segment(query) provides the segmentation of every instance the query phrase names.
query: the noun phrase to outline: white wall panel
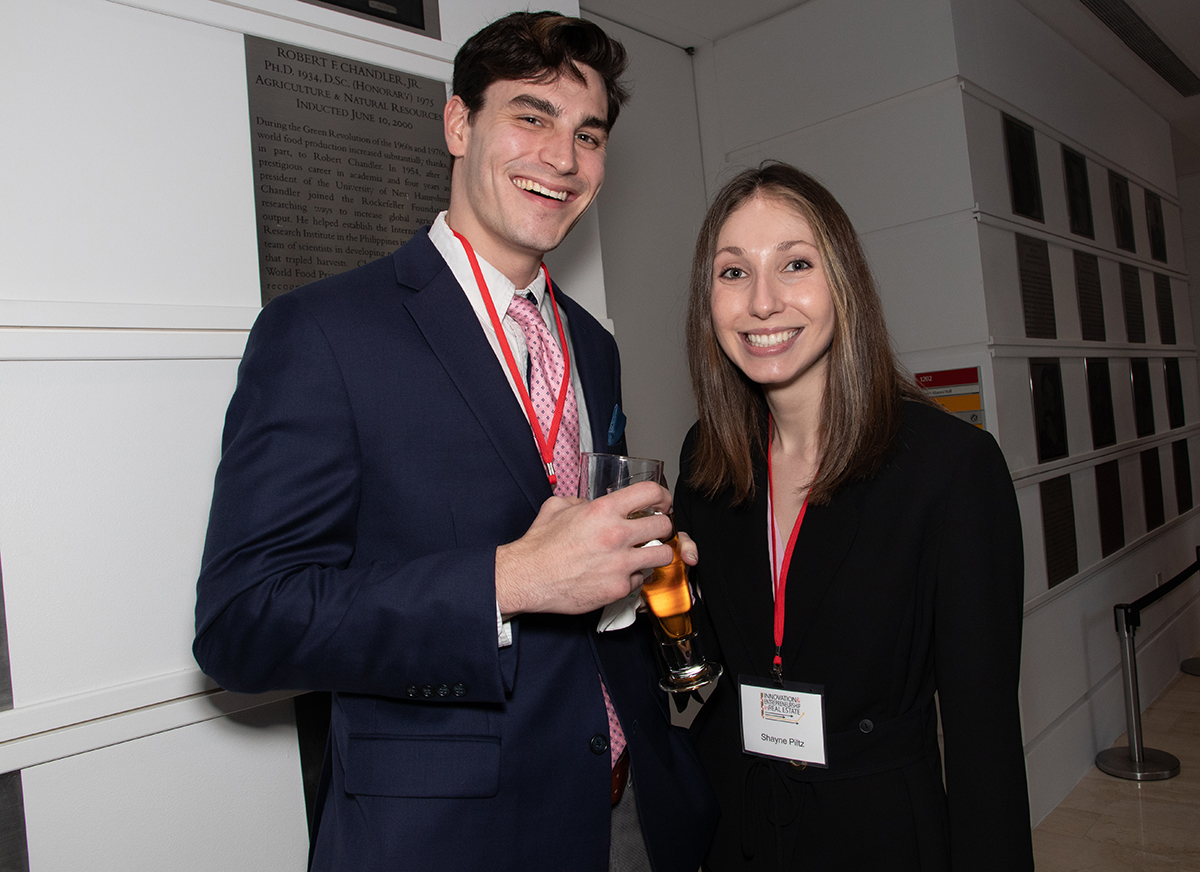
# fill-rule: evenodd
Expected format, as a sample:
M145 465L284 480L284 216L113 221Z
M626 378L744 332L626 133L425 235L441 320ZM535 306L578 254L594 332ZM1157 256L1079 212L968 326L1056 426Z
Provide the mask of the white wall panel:
M1106 343L1124 343L1127 337L1120 279L1120 269L1117 261L1100 255L1098 262L1101 286L1101 294L1103 302Z
M211 361L3 362L0 366L4 411L0 421L0 536L14 700L20 707L195 666L190 653L195 589L224 411L234 384L236 360Z
M1014 0L952 0L954 35L958 51L958 73L972 82L1110 160L1173 196L1176 190L1168 123Z
M0 31L0 96L6 131L0 151L0 286L9 299L233 306L257 304L259 298L257 254L244 61L241 35L95 0L47 0L43 3L7 5Z
M1183 349L1190 350L1195 346L1195 335L1193 325L1193 307L1188 281L1171 276L1172 306L1173 304L1177 344Z
M909 224L863 235L863 244L877 282L893 347L903 353L988 342L988 324L982 297L983 281L980 266L977 224L967 212L945 218Z
M1180 207L1176 203L1164 199L1162 203L1167 249L1167 262L1164 266L1176 271L1186 271L1182 230L1182 219Z
M1009 230L992 225L981 223L978 230L980 255L989 335L997 342L1024 341L1026 333L1014 234Z
M1009 217L1021 222L1021 217L1012 215L1011 200L1003 126L1003 118L1001 110L990 104L979 94L966 89L963 94L963 115L969 155L974 200L979 210L990 215Z
M1136 255L1141 259L1150 261L1150 247L1145 204L1145 188L1131 179L1129 184L1130 202L1133 219Z
M1124 356L1109 358L1110 381L1112 392L1117 445L1137 439L1132 390L1132 376L1130 358ZM1120 336L1124 335L1122 326Z
M1065 174L1062 157L1062 143L1042 130L1035 130L1035 144L1038 158L1039 178L1043 204L1044 218L1044 225L1047 231L1063 237L1070 237L1070 228L1067 201Z
M1079 469L1072 473L1077 552L1080 569L1084 569L1100 562L1102 558L1098 501L1094 468L1089 466ZM1090 449L1090 439L1086 447Z
M1125 541L1127 546L1148 533L1145 515L1142 475L1139 455L1135 453L1120 458L1118 467L1122 494Z
M1024 600L1028 602L1045 593L1048 589L1047 570L1044 555L1044 540L1040 491L1035 482L1023 482L1018 485L1016 492L1021 518L1025 561Z
M1083 358L1074 356L1058 356L1063 388L1063 401L1065 413L1069 455L1073 457L1093 451L1087 389L1086 372ZM1095 560L1084 561L1081 551L1080 566L1086 566ZM1076 489L1077 494L1086 489L1081 486ZM1095 558L1099 559L1098 543ZM1079 509L1077 502L1076 513L1078 519ZM1088 477L1093 477L1089 468ZM1090 492L1094 492L1094 481Z
M720 150L728 153L860 108L879 103L954 76L956 69L949 0L911 0L902 4L883 0L809 0L786 13L720 41L716 46Z
M1116 246L1115 228L1108 182L1108 168L1089 160L1088 165L1089 189L1091 198L1096 245L1110 251L1115 250Z
M802 129L730 152L724 178L766 159L785 160L816 176L834 193L853 221L859 234L971 209L974 204L963 117L962 94L956 82L949 81L849 112L825 122L806 124Z
M683 328L689 274L696 237L706 208L691 60L683 50L596 16L594 21L624 44L630 56L629 76L633 96L615 125L608 149L606 182L596 206L603 245L606 297L622 359L623 401L629 421L626 433L631 453L664 459L669 483L676 481L680 446L696 415L686 363Z
M1012 472L1016 472L1038 466L1036 437L1034 430L1030 371L1027 357L996 357L993 365L998 411L1000 444Z
M1195 357L1181 357L1179 361L1184 400L1185 424L1194 424L1200 417L1200 410L1195 398L1200 396L1200 385L1197 378L1197 362Z
M76 872L82 870L169 870L173 872L210 872L214 870L255 870L259 872L297 872L306 866L308 843L300 765L291 700L284 701L22 770L30 870L34 872Z
M1082 326L1075 277L1074 256L1073 249L1055 242L1048 245L1052 284L1054 293L1054 304L1057 340L1082 342Z

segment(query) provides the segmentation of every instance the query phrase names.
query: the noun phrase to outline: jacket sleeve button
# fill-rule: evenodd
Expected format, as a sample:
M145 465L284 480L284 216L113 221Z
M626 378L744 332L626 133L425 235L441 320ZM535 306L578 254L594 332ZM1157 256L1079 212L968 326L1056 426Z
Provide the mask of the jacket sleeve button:
M595 755L600 755L609 750L609 741L607 737L602 734L595 734L590 741L590 749Z
M421 692L422 696L427 698L433 696L434 692L434 688L429 685L425 685L421 687Z
M453 686L453 692L456 697L464 697L467 693L467 688L463 683L458 683Z
M448 685L443 684L438 687L436 692L439 697L446 697L450 695L450 689Z
M412 697L416 697L418 694L418 688L414 685L408 685L405 690L407 696L411 698Z
M860 731L865 734L873 731L874 725L872 721L868 719L862 719L859 724Z

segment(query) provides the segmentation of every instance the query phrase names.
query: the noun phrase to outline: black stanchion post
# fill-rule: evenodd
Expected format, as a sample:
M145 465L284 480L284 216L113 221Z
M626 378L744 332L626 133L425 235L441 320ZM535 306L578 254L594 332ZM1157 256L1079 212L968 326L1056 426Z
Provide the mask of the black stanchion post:
M1128 748L1115 747L1103 750L1096 756L1096 765L1102 771L1112 776L1139 781L1163 780L1176 776L1180 771L1180 761L1167 752L1144 748L1142 735L1135 641L1136 630L1140 623L1140 610L1127 604L1119 604L1113 607L1117 631L1121 638L1121 660L1123 685L1126 709Z

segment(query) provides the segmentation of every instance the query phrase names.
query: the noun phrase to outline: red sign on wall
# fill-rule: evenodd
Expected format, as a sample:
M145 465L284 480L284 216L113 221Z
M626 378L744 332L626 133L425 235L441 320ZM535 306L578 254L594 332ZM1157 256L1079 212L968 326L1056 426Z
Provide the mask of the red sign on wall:
M924 372L915 374L916 381L931 397L957 416L981 428L984 428L984 412L982 408L979 367Z

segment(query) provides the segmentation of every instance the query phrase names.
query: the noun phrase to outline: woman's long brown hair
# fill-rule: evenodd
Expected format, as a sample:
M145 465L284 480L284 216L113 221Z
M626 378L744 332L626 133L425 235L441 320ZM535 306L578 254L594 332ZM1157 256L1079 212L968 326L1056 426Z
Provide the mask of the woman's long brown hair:
M902 401L907 398L930 402L895 361L875 284L858 237L846 213L831 193L812 177L785 163L770 162L739 174L719 192L709 209L697 242L691 275L686 327L688 362L699 413L698 437L691 459L688 484L708 497L731 488L735 503L745 502L754 496L754 462L765 458L769 442L766 401L761 387L748 379L728 358L718 343L712 322L711 303L714 258L720 231L733 212L757 196L772 199L796 210L812 228L833 302L835 321L819 428L821 467L810 487L809 502L824 505L842 485L875 474L884 461L902 422Z

